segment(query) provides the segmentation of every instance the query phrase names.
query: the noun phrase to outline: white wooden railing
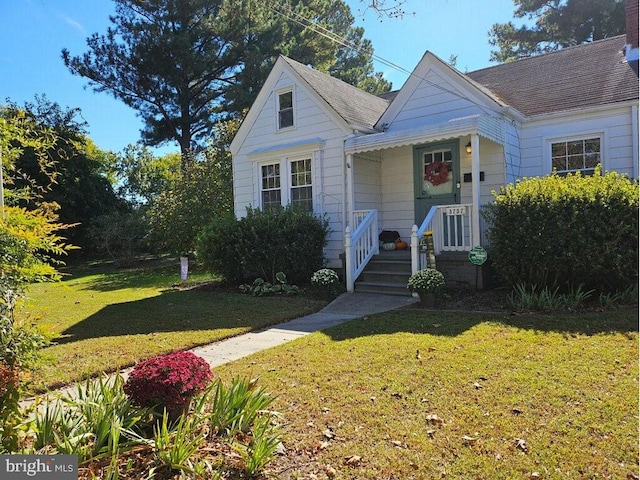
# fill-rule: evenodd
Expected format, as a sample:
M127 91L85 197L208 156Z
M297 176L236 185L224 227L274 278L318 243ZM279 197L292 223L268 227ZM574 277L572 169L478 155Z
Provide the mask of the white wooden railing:
M379 253L378 226L378 214L377 210L369 210L363 217L360 211L354 212L354 225L357 225L352 233L350 225L346 227L345 234L346 286L348 292L353 292L355 281L371 258L374 255Z
M354 210L352 213L352 220L351 227L354 231L366 216L370 213L370 210Z
M433 235L435 255L445 251L470 251L472 247L472 204L458 204L432 206L420 227L413 225L411 242L412 264L412 272L425 267L426 256L420 252L419 243L425 231L432 231Z

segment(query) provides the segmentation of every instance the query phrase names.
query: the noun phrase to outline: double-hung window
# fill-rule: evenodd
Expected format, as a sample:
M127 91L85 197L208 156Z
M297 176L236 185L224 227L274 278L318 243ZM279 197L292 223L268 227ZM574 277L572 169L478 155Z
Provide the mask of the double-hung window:
M294 126L294 115L293 94L293 90L279 92L277 96L278 102L277 108L278 110L278 129L282 129L289 128Z
M269 209L281 206L282 202L281 187L280 163L273 163L271 164L266 164L261 166L261 203L263 210L269 210Z
M284 158L277 162L260 164L260 192L261 206L263 210L290 204L311 212L313 211L313 182L312 161L310 157L292 159Z
M308 211L313 211L312 182L311 159L306 159L290 161L291 182L290 183L290 201L294 206L299 206Z
M601 137L597 136L571 139L551 143L551 166L559 173L580 172L589 174L593 172L597 164L601 162Z

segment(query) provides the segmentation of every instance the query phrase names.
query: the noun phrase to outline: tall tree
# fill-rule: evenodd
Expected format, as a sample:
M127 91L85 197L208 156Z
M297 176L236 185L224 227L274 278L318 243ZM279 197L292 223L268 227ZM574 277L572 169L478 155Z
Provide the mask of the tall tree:
M17 451L20 437L20 425L25 420L19 399L24 391L24 376L20 372L29 371L37 357L37 350L46 343L43 335L15 318L14 311L29 284L36 281L59 280L61 275L56 269L60 257L72 249L59 234L66 226L58 221L54 205L39 202L37 208L30 210L14 205L15 200L28 196L26 191L15 194L16 186L14 180L18 170L16 163L25 150L32 150L41 161L40 166L42 172L51 172L56 163L48 159L48 151L56 143L55 133L50 129L38 129L33 117L20 110L2 106L0 112L0 188L3 201L0 206L0 381L2 388L0 415L0 449L3 453ZM4 192L10 200L9 205L4 205ZM54 179L47 178L46 184L50 184Z
M370 44L362 39L362 30L352 28L353 18L343 0L287 0L277 3L266 0L116 0L116 13L110 19L112 25L105 35L93 34L87 40L89 51L80 56L72 56L66 48L62 52L64 63L73 73L87 78L96 91L108 92L138 111L145 124L142 135L146 144L155 145L174 140L180 145L182 174L187 177L195 157L212 131L215 122L229 114L238 113L251 104L278 54L282 53L326 71L340 62L347 68L345 75L360 82L366 77L388 88L381 78L372 74ZM317 32L315 24L321 24L362 47L359 58L340 53L342 46ZM355 67L347 63L355 58L365 63L358 77Z
M14 190L31 193L27 196L23 195L13 201L32 210L37 209L42 202L58 205L58 217L63 224L78 224L67 232L69 240L77 246L87 247L86 230L93 218L107 211L120 208L122 203L117 199L108 175L109 154L100 150L86 135L85 122L78 119L80 113L79 109L65 109L43 97L36 97L35 103L27 102L22 108L12 103L7 104L0 115L6 119L25 118L29 120L31 130L41 139L51 135L51 141L45 148L40 145L25 145L16 153L13 163L12 185Z
M194 251L196 241L204 227L225 217L233 212L233 197L231 155L228 148L241 123L240 116L216 123L213 139L205 149L204 159L193 164L189 177L165 190L156 197L146 213L146 217L149 224L149 237L157 247L173 253L185 254Z
M566 47L602 39L621 34L625 32L625 9L624 0L513 0L516 7L514 14L515 18L525 18L536 21L534 25L517 27L513 22L494 24L490 32L490 44L499 48L491 53L490 61L505 62L556 50Z
M139 144L127 146L121 154L117 156L116 171L118 190L118 195L134 206L151 205L154 201L163 191L171 189L175 185L179 183L180 177L180 155L176 153L169 153L159 157L155 156L147 147Z

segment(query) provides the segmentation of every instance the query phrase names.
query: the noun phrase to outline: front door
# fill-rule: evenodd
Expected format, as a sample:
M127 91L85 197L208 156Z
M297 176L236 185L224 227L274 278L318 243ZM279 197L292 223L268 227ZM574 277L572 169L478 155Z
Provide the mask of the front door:
M454 204L460 203L459 164L459 140L454 140L445 142L440 142L414 148L414 181L415 203L415 221L417 225L421 224L432 206Z

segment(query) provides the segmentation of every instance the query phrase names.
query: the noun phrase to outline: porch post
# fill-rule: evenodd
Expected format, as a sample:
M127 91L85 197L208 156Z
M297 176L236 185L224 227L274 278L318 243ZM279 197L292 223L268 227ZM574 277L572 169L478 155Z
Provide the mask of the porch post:
M353 277L353 254L351 234L351 229L349 224L345 229L345 235L344 239L345 247L345 278L346 288L347 292L354 292L354 287L355 280Z
M472 186L472 210L471 214L472 220L472 246L480 245L480 214L479 210L480 206L480 163L479 136L476 134L471 134L471 147L472 151L471 156Z
M354 158L353 154L347 154L346 161L346 168L347 176L346 180L347 200L347 208L345 214L347 221L348 225L351 225L352 229L356 227L353 224L353 213L355 209L354 202L354 167L353 162Z
M419 269L419 242L417 233L418 231L418 226L414 224L412 228L411 239L410 238L411 258L412 274L417 272Z

